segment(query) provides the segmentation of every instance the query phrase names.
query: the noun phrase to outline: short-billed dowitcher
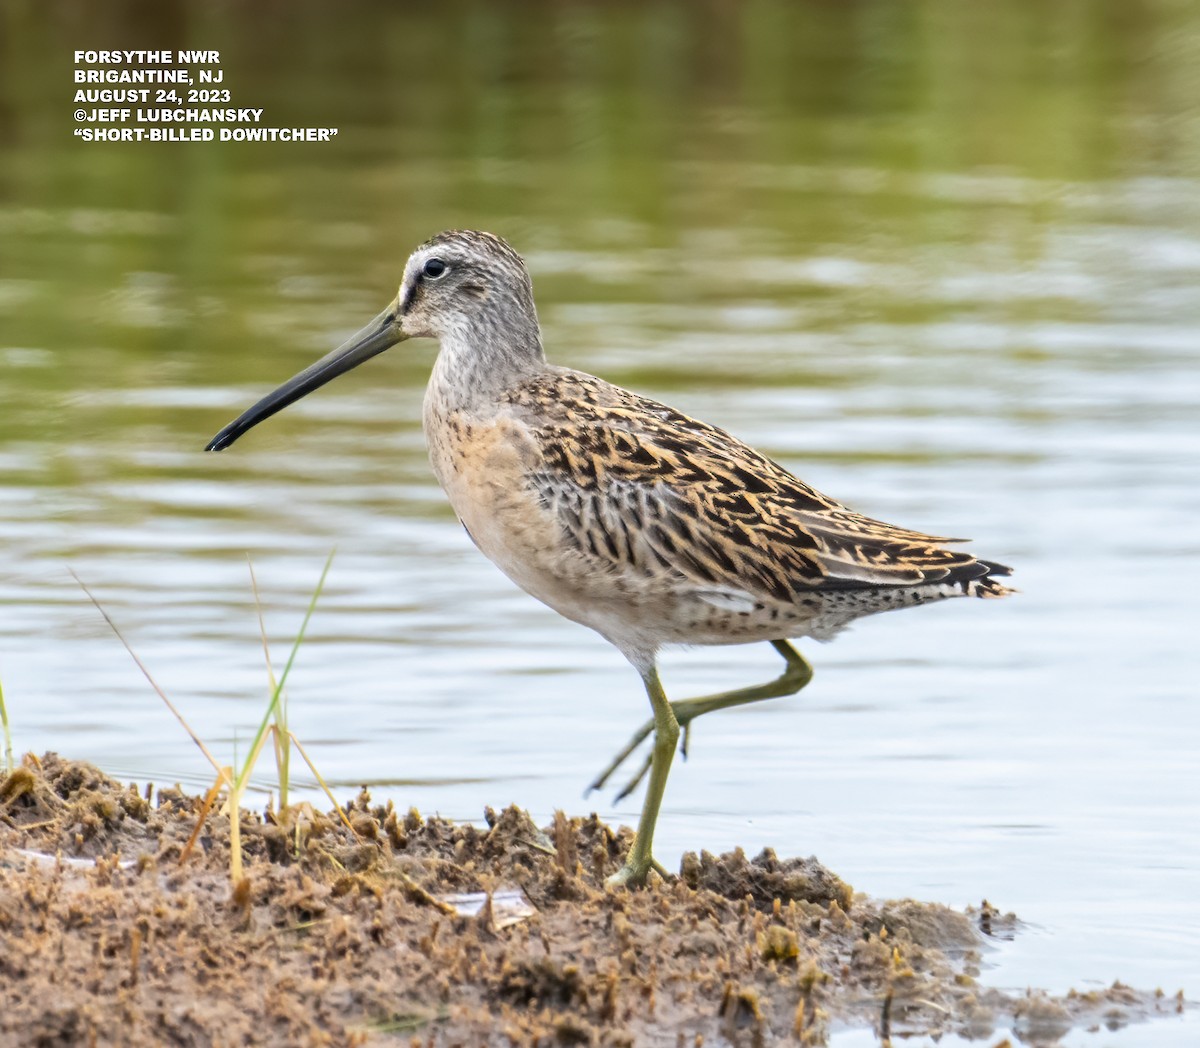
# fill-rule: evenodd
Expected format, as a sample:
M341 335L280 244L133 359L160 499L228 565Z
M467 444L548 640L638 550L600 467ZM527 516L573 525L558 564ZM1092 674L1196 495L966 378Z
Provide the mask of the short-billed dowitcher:
M360 332L254 405L213 439L207 450L223 450L256 424L351 368L408 338L433 337L441 344L424 401L424 428L434 472L473 542L519 586L567 618L593 628L620 650L642 677L654 716L592 785L599 787L652 731L651 753L624 792L631 790L649 770L649 783L633 848L613 883L641 884L655 864L651 839L682 724L685 750L692 719L715 710L795 693L809 682L813 670L788 640L806 636L827 640L857 617L953 597L1000 597L1011 591L995 579L1011 569L941 545L952 541L872 520L821 494L725 431L587 374L547 363L529 276L523 260L505 241L488 233L448 230L423 244L409 257L396 299ZM786 661L783 674L771 683L673 703L667 700L656 669L657 653L669 644L730 644L769 640Z

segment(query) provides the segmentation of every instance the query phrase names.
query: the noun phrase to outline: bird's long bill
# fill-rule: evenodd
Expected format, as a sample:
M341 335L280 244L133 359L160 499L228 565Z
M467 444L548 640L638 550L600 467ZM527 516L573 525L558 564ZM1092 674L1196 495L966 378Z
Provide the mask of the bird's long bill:
M266 396L221 430L206 446L206 451L219 451L228 447L253 427L314 390L408 337L399 325L397 304L393 302L390 306L339 347L317 361Z

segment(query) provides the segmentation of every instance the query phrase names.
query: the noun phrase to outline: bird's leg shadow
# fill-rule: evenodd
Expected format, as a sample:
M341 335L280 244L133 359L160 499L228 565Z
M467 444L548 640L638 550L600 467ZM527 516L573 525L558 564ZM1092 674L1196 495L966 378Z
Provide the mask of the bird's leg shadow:
M785 658L786 666L780 677L767 683L670 703L682 732L680 749L686 760L690 741L691 722L697 717L714 711L795 694L805 687L812 679L813 669L806 659L786 640L775 640L770 643ZM585 795L604 786L613 774L654 730L655 723L652 717L638 731L588 787ZM614 799L614 804L629 795L640 783L651 768L652 754L647 756L636 773Z

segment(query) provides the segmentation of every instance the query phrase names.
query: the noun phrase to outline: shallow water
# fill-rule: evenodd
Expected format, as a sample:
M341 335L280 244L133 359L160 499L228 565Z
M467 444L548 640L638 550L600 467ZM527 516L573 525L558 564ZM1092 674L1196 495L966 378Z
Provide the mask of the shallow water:
M72 568L92 587L201 736L222 755L243 754L263 709L267 685L245 559L253 558L278 665L331 547L338 556L289 687L292 725L341 794L364 782L402 803L464 819L515 800L546 820L556 806L632 823L640 803L580 792L648 712L635 675L605 643L524 596L474 551L435 486L424 458L418 407L434 347L411 342L280 415L220 457L199 452L220 425L376 313L394 293L407 250L439 227L472 224L509 235L533 270L549 354L728 427L826 491L876 517L974 540L981 554L1016 566L1021 595L1007 602L955 602L865 621L829 646L805 644L818 675L803 695L698 721L690 760L673 771L658 836L660 858L736 845L815 855L864 891L1015 909L1029 926L994 952L993 983L1066 989L1122 980L1200 994L1200 723L1195 603L1200 502L1200 17L1182 5L1009 6L989 13L934 1L920 6L557 8L519 19L476 4L445 13L296 6L287 20L229 7L200 16L57 21L52 5L7 6L0 137L0 671L19 749L55 749L140 780L202 782L207 768L68 573ZM64 129L72 47L218 46L240 104L269 106L281 122L341 126L336 146L79 146ZM663 679L677 698L771 677L778 659L764 646L669 653Z

